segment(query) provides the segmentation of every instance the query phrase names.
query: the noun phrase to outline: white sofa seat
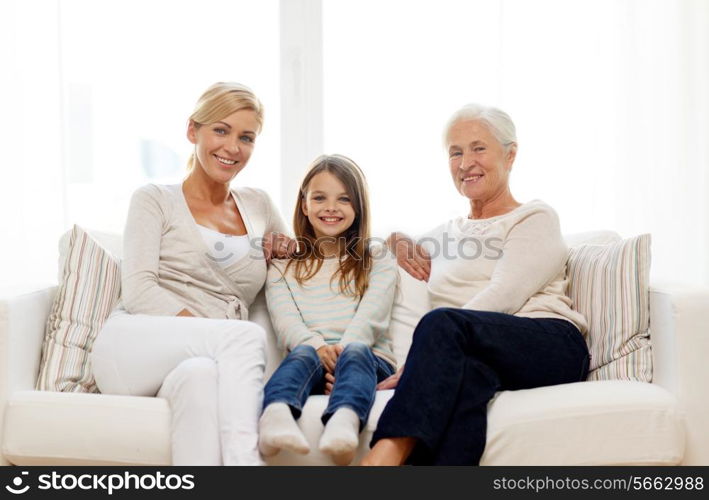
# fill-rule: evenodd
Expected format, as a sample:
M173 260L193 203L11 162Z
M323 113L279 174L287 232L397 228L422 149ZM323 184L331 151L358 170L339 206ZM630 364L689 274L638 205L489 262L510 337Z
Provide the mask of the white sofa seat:
M161 398L69 393L30 390L15 392L6 409L3 451L6 459L17 465L171 465L170 431L171 413L167 400Z
M650 315L655 381L651 384L622 381L586 382L498 393L488 406L488 435L482 465L581 465L604 464L709 465L709 402L705 396L709 381L709 339L708 290L704 288L664 287L650 290ZM72 394L35 391L45 325L57 287L39 287L29 293L0 293L0 464L33 465L112 464L165 465L170 463L170 410L166 399L88 394ZM404 360L426 289L403 272L392 318L395 354L399 360ZM267 461L274 465L326 465L332 462L316 449L322 430L320 416L327 403L327 396L310 396L299 422L313 451L305 456L283 452ZM283 355L277 348L262 293L251 307L250 318L263 326L269 333L267 377L273 372ZM379 391L360 444L357 460L367 451L371 435L392 391ZM597 243L608 234L604 232L593 239Z
M657 385L639 382L615 381L591 381L524 390L499 392L489 406L487 442L481 465L672 465L680 463L684 454L685 432L682 413L674 396Z
M489 406L488 438L481 465L588 465L621 464L672 465L679 463L684 453L684 428L676 400L670 393L653 384L613 381L568 384L527 390L500 392ZM32 391L21 391L14 394L6 410L4 453L9 462L19 465L38 465L50 463L55 465L94 464L106 465L145 464L170 465L169 407L165 399L85 394L74 394ZM319 418L327 404L327 396L310 396L299 423L313 450L306 456L283 452L267 460L270 465L321 465L330 463L330 459L316 449L323 427ZM365 454L380 415L394 391L379 391L360 444L357 460Z

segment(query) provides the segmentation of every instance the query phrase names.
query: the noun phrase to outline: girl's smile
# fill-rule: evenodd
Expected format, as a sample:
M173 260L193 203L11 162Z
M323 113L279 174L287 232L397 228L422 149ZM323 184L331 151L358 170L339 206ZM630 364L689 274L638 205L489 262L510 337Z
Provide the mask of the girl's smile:
M341 217L319 217L320 220L324 223L329 225L333 225L337 224L343 220L343 218Z

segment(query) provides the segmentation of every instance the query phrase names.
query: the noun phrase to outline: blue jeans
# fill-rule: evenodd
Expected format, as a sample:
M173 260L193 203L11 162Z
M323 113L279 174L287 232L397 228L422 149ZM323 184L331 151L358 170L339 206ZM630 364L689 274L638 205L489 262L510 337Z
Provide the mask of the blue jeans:
M377 383L393 374L394 368L390 364L374 354L371 349L364 344L355 342L348 344L338 358L335 370L335 383L330 396L328 405L322 416L322 421L325 425L330 417L341 407L351 408L358 416L360 421L360 430L364 427L375 398ZM299 418L307 398L312 394L322 394L325 386L325 370L314 348L308 345L300 345L291 351L271 377L264 389L264 408L273 403L280 402L287 403L295 419Z
M590 358L584 338L576 327L568 321L557 319L516 317L508 314L449 308L438 308L425 315L416 327L404 370L394 394L379 420L371 445L382 438L399 437L414 437L418 441L408 461L415 465L478 465L486 444L487 404L497 391L525 389L586 380Z

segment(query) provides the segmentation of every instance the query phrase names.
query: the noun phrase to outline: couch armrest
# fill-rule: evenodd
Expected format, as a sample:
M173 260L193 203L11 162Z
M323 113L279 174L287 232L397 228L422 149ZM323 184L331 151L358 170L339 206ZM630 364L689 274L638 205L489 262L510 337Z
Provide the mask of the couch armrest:
M683 465L709 465L709 399L705 396L709 385L709 288L668 285L650 287L650 307L651 315L650 324L653 349L654 383L664 387L675 395L686 416L686 449Z
M31 292L14 294L6 293L0 294L0 441L1 443L4 426L4 413L8 399L15 391L34 389L38 373L46 322L50 313L57 286L51 286L37 289ZM0 455L0 465L8 462Z
M0 367L0 391L5 388L9 392L34 389L38 373L46 322L49 315L57 288L53 286L40 289L7 298L0 298Z

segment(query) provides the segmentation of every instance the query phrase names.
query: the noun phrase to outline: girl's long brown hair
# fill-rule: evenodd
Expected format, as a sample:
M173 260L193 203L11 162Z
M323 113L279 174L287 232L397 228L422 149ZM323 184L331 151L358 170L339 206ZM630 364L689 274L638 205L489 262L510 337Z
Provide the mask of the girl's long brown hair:
M355 162L342 155L322 155L311 164L301 185L294 212L293 225L295 236L298 243L298 250L287 265L286 272L291 265L295 266L295 279L301 285L314 276L321 269L324 257L319 250L316 244L317 239L311 224L301 208L307 194L309 184L313 177L322 172L328 172L334 175L344 186L350 198L355 214L354 222L340 237L345 238L344 251L340 254L339 270L332 278L339 274L339 289L341 293L361 298L369 285L369 272L372 262L372 256L369 248L370 230L370 215L368 189L364 175ZM350 285L354 281L354 289Z

